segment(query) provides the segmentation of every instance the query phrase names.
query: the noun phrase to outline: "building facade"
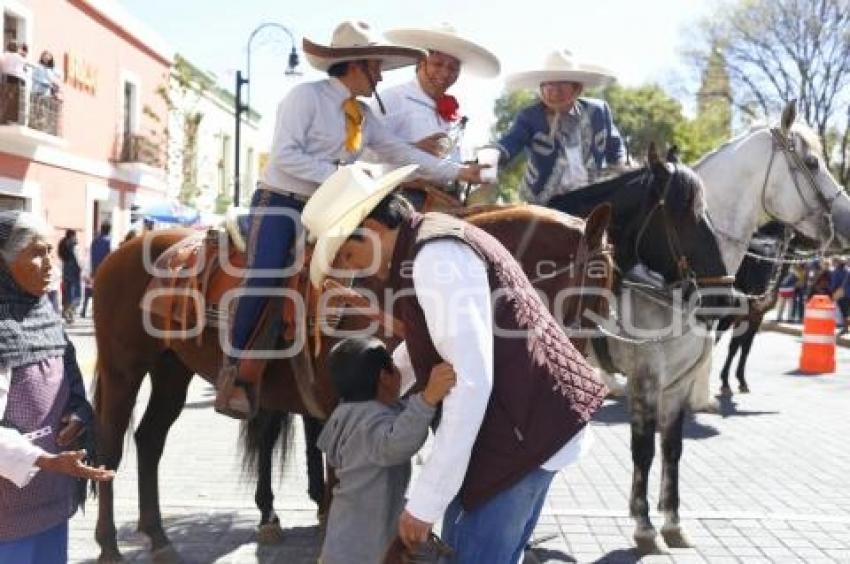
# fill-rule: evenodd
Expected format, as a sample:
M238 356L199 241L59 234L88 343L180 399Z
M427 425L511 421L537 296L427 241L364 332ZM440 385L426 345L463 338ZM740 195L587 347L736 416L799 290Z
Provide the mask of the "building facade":
M38 95L32 87L32 75L26 87L0 97L7 104L0 127L0 208L20 208L42 213L57 230L76 229L86 246L102 221L111 221L115 240L121 238L130 226L131 210L165 200L168 196L166 172L168 106L166 96L173 55L166 43L112 0L0 0L3 17L4 45L27 43L29 72L34 72L42 52L52 53L58 77L59 93Z
M176 55L171 77L169 96L170 109L168 126L169 136L167 169L170 195L208 215L221 214L233 203L234 184L235 126L235 100L233 95L219 85L214 75L200 70L180 55ZM241 200L243 204L249 202L259 171L259 114L252 110L243 115L240 146L240 178Z

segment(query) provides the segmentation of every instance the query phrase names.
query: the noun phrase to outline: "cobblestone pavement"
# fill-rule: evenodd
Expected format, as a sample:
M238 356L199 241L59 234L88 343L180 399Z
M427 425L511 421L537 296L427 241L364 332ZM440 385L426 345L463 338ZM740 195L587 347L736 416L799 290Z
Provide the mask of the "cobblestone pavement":
M752 393L724 401L722 415L699 415L688 422L681 472L682 518L696 548L639 558L632 552L632 524L626 508L632 473L625 402L608 401L594 422L595 444L588 457L556 477L534 537L540 542L525 562L748 562L850 562L850 424L846 413L850 392L850 349L838 349L838 374L814 377L796 373L800 345L797 337L766 332L757 338L747 374ZM275 483L277 494L275 505L286 529L282 544L259 547L254 534L258 513L253 504L253 485L241 476L237 453L238 423L212 412L213 390L199 379L193 383L185 411L171 431L161 466L161 500L166 529L185 563L315 563L320 540L313 504L307 499L301 424L297 424L296 449ZM135 451L130 441L116 481L116 521L122 553L131 562L151 562L146 538L135 532L138 509ZM92 502L87 513L71 521L71 562L90 562L100 552L93 538L97 504ZM85 373L90 374L95 360L90 327L83 321L72 329ZM656 462L650 486L653 504L657 499L659 476ZM134 420L140 421L147 391L144 387ZM715 375L725 354L724 345L715 352Z

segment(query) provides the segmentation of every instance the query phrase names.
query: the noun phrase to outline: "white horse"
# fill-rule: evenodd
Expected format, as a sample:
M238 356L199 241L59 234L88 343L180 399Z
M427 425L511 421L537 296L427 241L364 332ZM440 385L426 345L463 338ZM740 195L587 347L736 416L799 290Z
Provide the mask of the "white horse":
M650 520L647 488L651 464L654 456L656 427L661 431L662 475L659 508L666 519L660 533L669 548L685 548L691 545L679 521L678 463L682 453L682 433L686 408L701 409L710 401L709 382L713 341L709 328L695 321L695 304L679 304L641 289L626 287L617 304L620 338L607 338L607 356L604 348L599 355L603 365L627 375L630 399L631 444L634 467L629 511L636 521L635 540L641 553L658 552L657 533ZM793 102L784 110L780 128L755 127L704 157L694 168L705 183L707 212L713 223L719 248L728 274L733 275L738 270L754 231L761 225L772 219L788 224L804 235L820 242L824 249L844 249L850 240L850 200L826 168L817 139L807 127L793 124L795 113Z

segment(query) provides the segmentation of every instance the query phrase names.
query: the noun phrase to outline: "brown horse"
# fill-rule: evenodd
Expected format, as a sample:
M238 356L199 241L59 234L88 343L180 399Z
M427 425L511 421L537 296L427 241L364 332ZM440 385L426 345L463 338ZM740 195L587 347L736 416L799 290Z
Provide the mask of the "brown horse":
M196 374L213 383L223 359L216 330L206 329L198 339L165 341L151 336L144 326L141 303L152 276L146 267L145 252L154 259L191 233L186 230L152 232L129 242L110 255L98 269L95 317L95 327L98 350L95 401L98 424L98 455L101 463L115 470L122 458L123 440L141 383L148 373L151 379L151 397L135 435L138 454L140 529L152 539L151 551L166 558L173 550L162 526L158 495L158 467L168 431L182 410L191 378ZM478 225L499 239L520 261L525 271L568 328L578 323L583 311L606 312L609 304L599 297L582 297L577 291L558 294L564 290L584 288L607 289L611 283L611 261L604 233L610 217L610 209L604 206L583 221L552 210L530 206L462 212L466 220ZM273 360L267 364L260 403L262 409L304 414L308 412L290 360ZM101 561L120 560L113 514L113 484L102 483L99 490L99 510L95 536L101 548ZM323 412L329 413L337 402L324 369L324 355L330 345L328 341L315 361L317 376L310 391ZM344 316L345 329L358 326L355 316Z

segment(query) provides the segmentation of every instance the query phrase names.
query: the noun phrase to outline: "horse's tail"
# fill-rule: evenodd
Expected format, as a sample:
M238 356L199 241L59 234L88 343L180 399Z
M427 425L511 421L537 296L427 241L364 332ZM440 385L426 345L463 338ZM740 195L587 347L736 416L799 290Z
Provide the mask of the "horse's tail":
M254 481L260 475L261 456L268 455L270 460L275 449L279 449L281 467L285 466L287 456L292 445L292 438L293 432L292 417L290 413L279 411L269 411L260 409L255 417L241 423L239 447L242 458L242 471L245 477Z

